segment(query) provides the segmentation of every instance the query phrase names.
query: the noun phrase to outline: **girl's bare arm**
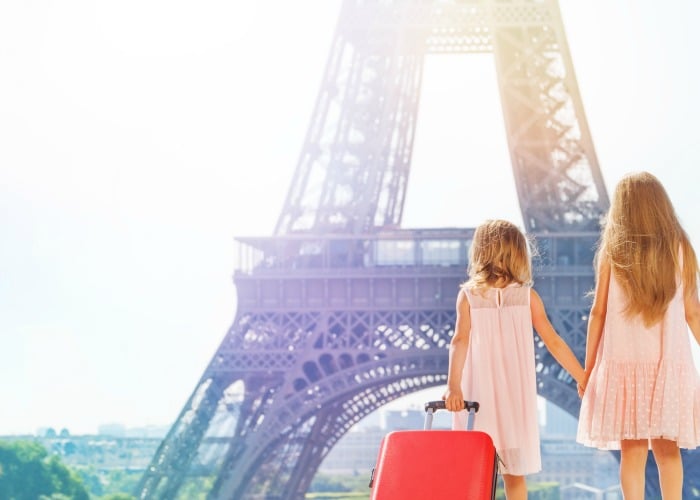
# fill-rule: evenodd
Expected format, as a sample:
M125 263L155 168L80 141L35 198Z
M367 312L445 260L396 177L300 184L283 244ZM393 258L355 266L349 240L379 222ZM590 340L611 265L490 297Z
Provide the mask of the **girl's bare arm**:
M465 293L462 289L458 294L456 306L456 317L455 332L450 344L449 353L449 364L447 385L447 389L443 397L446 403L446 408L451 411L458 411L463 409L464 404L464 400L461 388L461 379L469 344L471 323L469 303Z
M696 286L694 289L686 293L684 299L685 317L686 321L692 332L698 344L700 345L700 301L698 298L698 291Z
M535 329L549 351L563 368L567 370L578 383L582 383L584 379L584 370L572 351L566 343L556 332L547 317L543 303L540 297L534 289L531 289L531 295L530 306L533 324Z
M596 357L607 313L608 294L611 274L611 267L609 261L602 255L601 255L596 274L596 284L593 302L589 316L587 331L585 366L585 378L582 387L585 388L596 361Z

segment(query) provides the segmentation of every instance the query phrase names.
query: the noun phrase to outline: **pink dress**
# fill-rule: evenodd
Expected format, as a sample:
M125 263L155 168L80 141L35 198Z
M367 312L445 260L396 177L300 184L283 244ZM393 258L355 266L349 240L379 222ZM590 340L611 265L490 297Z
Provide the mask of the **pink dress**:
M647 329L640 318L626 318L623 314L626 301L621 287L611 273L606 317L594 367L581 403L577 441L587 446L603 449L620 449L620 440L662 438L676 441L679 447L693 449L700 443L700 381L692 357L683 299L683 287L679 286L663 320Z
M502 289L494 288L476 290L464 288L470 307L471 328L469 345L461 382L464 399L480 402L480 408L475 418L475 429L488 433L492 438L502 463L501 473L517 475L533 474L541 470L540 446L538 421L533 328L530 307L530 287L514 284ZM453 429L466 429L467 411L453 413Z

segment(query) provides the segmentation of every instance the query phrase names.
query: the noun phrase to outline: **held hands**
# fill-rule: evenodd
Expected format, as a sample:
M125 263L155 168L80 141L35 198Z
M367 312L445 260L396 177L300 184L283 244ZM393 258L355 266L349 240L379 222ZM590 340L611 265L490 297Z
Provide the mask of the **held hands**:
M585 370L583 380L577 383L577 387L578 395L581 399L583 396L590 376L590 372L589 370Z
M453 412L460 411L464 409L464 399L462 393L460 389L452 389L448 388L444 394L442 398L445 402L446 409Z
M585 386L584 386L580 383L578 383L577 386L578 395L581 399L582 398L585 392Z

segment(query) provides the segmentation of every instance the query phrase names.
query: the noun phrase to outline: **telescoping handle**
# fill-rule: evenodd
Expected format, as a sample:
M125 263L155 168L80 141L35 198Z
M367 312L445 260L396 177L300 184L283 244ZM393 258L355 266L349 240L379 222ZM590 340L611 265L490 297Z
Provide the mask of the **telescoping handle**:
M424 430L428 430L432 428L433 418L435 411L446 409L445 400L439 400L437 401L432 401L426 402L424 406L426 413L424 426ZM479 409L479 403L475 401L470 401L464 400L464 409L469 410L467 428L471 430L474 425L474 415Z

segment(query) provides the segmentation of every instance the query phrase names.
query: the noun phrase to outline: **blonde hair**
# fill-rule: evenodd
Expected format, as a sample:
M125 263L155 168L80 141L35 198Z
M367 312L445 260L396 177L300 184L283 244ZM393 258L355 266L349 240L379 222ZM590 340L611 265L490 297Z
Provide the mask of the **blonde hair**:
M511 283L532 284L532 277L531 258L528 242L524 234L513 223L503 220L487 220L476 228L470 250L469 268L468 270L469 280L463 285L472 288L484 288L496 285L504 286Z
M685 232L676 215L672 204L663 186L657 178L648 172L627 174L617 185L611 205L605 221L597 258L603 256L609 260L612 270L628 301L625 313L630 317L640 315L645 325L650 326L661 321L678 287L678 278L682 279L686 294L694 293L697 285L698 265L696 255Z

